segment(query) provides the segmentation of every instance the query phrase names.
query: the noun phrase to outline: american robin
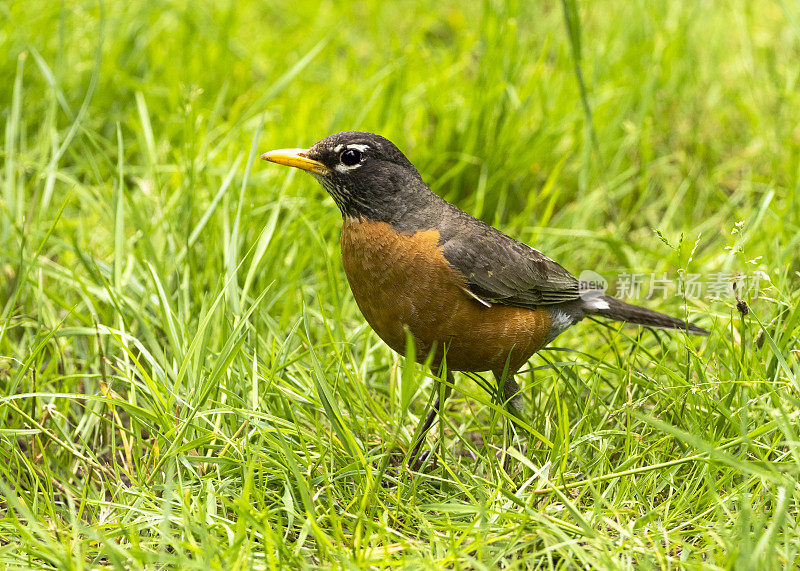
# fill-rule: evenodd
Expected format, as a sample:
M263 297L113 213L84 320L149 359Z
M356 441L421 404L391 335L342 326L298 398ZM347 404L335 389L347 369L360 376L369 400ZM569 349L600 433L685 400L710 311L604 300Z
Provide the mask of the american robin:
M413 466L422 441L452 387L451 371L492 371L502 389L506 408L515 416L520 417L521 396L514 375L531 356L585 316L592 315L649 327L681 330L705 336L709 332L685 321L620 301L595 290L582 291L578 279L550 258L466 213L433 193L409 160L390 140L368 132L348 131L328 136L307 149L281 149L262 154L261 159L299 168L312 174L331 196L343 215L341 250L344 269L353 294L363 316L385 343L404 355L408 331L413 338L419 363L433 354L432 367L437 369L444 363L449 381L442 392L437 385L435 403L424 421L408 463Z

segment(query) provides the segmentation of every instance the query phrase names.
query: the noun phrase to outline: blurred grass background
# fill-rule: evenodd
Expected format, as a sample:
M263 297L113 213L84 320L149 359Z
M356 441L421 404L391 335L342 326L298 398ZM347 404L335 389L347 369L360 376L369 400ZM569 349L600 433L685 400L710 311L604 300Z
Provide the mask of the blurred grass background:
M0 198L0 563L9 567L244 568L267 566L411 565L468 567L741 568L794 567L800 563L797 339L800 146L800 10L791 2L420 2L46 2L0 2L0 110L3 124ZM620 271L678 275L763 276L747 317L736 313L734 296L639 300L712 329L708 340L583 323L564 334L522 374L531 425L544 435L504 466L501 412L479 385L462 376L447 408L443 460L431 472L414 476L401 466L431 383L422 369L399 360L365 325L348 291L338 252L339 212L312 179L254 160L267 149L309 145L333 131L370 130L391 138L415 164L435 192L556 259L574 273L590 268L610 278ZM576 68L585 84L589 116L581 97Z

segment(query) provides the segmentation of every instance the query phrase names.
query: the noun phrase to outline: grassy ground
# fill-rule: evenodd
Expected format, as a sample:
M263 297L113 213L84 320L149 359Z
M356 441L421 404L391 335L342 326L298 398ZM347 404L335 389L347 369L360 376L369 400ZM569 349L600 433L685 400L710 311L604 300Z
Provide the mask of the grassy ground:
M800 10L790 2L585 2L567 21L560 2L379 2L29 2L0 2L0 95L3 131L0 201L0 566L61 568L170 566L208 568L414 564L458 567L757 568L800 565L800 381L798 377L800 186ZM460 376L441 431L446 445L438 466L418 475L401 467L432 382L422 369L399 360L365 325L347 288L338 252L339 213L310 177L254 159L271 148L308 145L331 132L354 128L380 132L400 145L436 192L557 259L574 273L596 269L620 292L632 272L643 274L643 290L635 301L690 319L713 331L706 339L584 322L564 334L521 375L530 425L541 435L504 463L503 415L479 382ZM742 293L752 311L740 315L730 285L736 274L752 287ZM703 290L680 296L674 281L695 275ZM582 99L575 68L581 71L587 97ZM671 284L644 300L662 278Z

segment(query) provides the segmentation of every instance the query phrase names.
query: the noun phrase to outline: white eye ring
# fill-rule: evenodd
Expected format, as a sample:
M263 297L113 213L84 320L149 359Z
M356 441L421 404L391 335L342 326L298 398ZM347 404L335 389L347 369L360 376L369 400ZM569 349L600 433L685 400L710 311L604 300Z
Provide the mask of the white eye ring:
M365 153L370 147L364 144L352 144L346 146L343 151L341 144L332 150L339 153L339 161L333 168L340 173L345 173L358 168L362 165Z

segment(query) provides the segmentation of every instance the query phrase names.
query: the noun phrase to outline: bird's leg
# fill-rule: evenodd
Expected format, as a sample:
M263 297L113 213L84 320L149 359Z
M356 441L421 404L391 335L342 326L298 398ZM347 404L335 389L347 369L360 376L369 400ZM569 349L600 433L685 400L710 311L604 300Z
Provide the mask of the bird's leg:
M503 401L506 408L512 415L514 419L522 419L523 401L519 386L512 373L506 373L504 379L502 374L494 373L499 385L502 383L503 391Z
M434 404L423 421L415 429L414 434L419 434L418 439L412 451L408 461L408 466L412 468L416 468L416 462L419 451L422 444L428 431L431 427L436 417L444 403L450 395L454 381L452 373L448 370L444 387L440 380L436 380L433 388L435 397Z
M511 418L517 431L524 433L528 438L528 444L530 444L530 435L520 422L524 420L522 415L523 407L523 401L519 386L514 377L513 373L493 372L496 378L499 386L502 385L502 390L504 405L507 411L511 414ZM507 456L505 460L504 467L506 471L510 470L511 466L510 462L511 458Z
M495 371L494 374L499 386L502 386L503 403L505 408L511 415L511 419L514 423L518 431L527 432L521 423L525 420L523 413L523 400L518 383L516 381L513 373Z

